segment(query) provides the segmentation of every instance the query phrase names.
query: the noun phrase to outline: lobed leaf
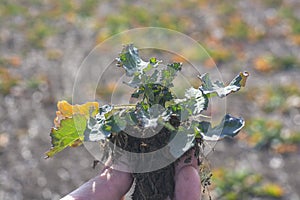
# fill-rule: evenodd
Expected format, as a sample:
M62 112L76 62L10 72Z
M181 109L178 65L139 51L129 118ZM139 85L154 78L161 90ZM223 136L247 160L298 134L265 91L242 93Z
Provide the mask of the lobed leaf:
M46 153L46 158L51 157L64 149L69 146L78 146L80 145L82 140L83 140L83 135L84 131L86 128L86 120L85 116L81 115L76 115L71 118L67 118L61 121L60 126L59 128L52 128L50 133L52 146L50 150Z
M194 145L195 138L201 138L205 140L218 140L228 136L234 137L244 125L244 120L227 115L223 119L221 123L214 127L208 122L188 121L191 117L199 114L208 107L208 98L214 95L224 97L233 92L235 92L245 85L248 76L248 72L241 73L237 76L226 86L219 81L213 83L210 79L209 75L205 74L200 77L202 84L199 89L191 88L185 91L185 98L181 99L174 99L174 96L170 89L173 85L173 81L177 74L182 68L182 63L173 63L165 66L161 69L156 68L161 61L157 61L156 58L150 58L149 62L143 61L140 57L137 49L131 44L125 46L117 59L117 66L124 68L128 77L133 77L126 84L136 89L132 97L142 99L135 105L126 105L114 106L106 105L99 108L98 102L91 102L81 105L72 105L64 101L58 102L56 116L54 120L55 128L51 129L52 148L45 154L50 157L68 146L76 146L80 145L82 141L89 141L94 142L108 139L112 133L118 133L124 130L128 124L129 125L144 129L147 128L156 128L159 124L164 126L176 134L175 138L177 139L170 147L171 154L176 157L180 156ZM179 118L181 123L178 128L173 127L169 119L174 116Z
M91 116L88 120L87 124L86 129L84 132L84 141L98 141L103 140L110 136L112 131L111 130L111 126L107 125L106 118L107 118L111 117L108 115L112 115L113 107L109 105L104 105L98 110L100 110L98 114L95 117Z
M99 112L98 110L99 106L98 102L88 102L82 105L72 105L70 104L66 101L59 101L57 104L58 111L56 111L56 116L54 120L55 127L59 128L61 120L68 118L72 118L72 116L77 115L81 115L88 119L90 115L94 116Z
M235 92L239 90L240 88L245 86L247 78L249 75L249 73L247 72L242 72L238 75L226 86L221 82L219 81L212 83L208 74L205 74L199 77L201 79L202 83L202 84L199 89L203 91L203 93L208 95L217 94L220 98L224 97L233 92Z
M179 158L181 156L191 148L194 146L194 142L195 138L194 130L192 126L180 125L182 126L179 126L175 137L173 139L168 145L170 148L170 152L175 158Z
M87 119L91 116L95 116L98 112L98 107L99 107L97 102L88 102L82 105L72 105L65 101L59 101L57 105L58 109L56 116L54 120L55 127L52 128L50 134L52 147L46 154L46 158L51 157L62 150L69 146L79 146L83 140L83 134L86 128Z
M139 88L139 87L149 83L153 83L157 82L159 74L159 70L155 70L151 75L146 74L154 68L156 68L161 61L157 61L156 58L152 58L147 62L143 61L140 57L137 48L136 48L131 44L127 45L125 45L123 49L118 58L116 58L117 62L117 66L120 67L124 68L126 72L126 75L130 77L134 77L128 82L123 82L126 84L131 87L135 88Z
M136 116L138 117L139 121L139 125L146 128L156 128L160 122L164 123L169 121L170 115L171 113L167 110L161 106L157 105L155 105L144 110L141 106L136 112Z
M203 121L199 123L197 128L200 130L200 134L204 140L212 141L216 141L222 139L226 137L233 137L238 134L238 133L242 128L245 124L244 120L241 118L237 118L232 116L228 114L227 113L221 122L221 123L214 127L211 126L211 123L204 121Z
M174 62L176 63L168 64L166 69L161 70L161 76L159 82L162 85L169 88L172 87L173 87L173 83L172 83L177 74L178 71L181 71L182 67L182 63L180 63Z
M182 99L175 99L173 105L169 106L173 112L180 116L181 121L185 121L189 119L190 116L197 115L201 113L202 111L207 109L208 105L208 99L206 95L204 95L202 91L194 88L189 88L191 89L186 90L185 95L186 98Z
M104 140L110 137L112 133L118 133L126 128L127 124L136 124L132 118L132 108L127 109L127 108L118 109L113 107L114 106L106 105L100 108L100 112L94 117L91 116L88 120L86 129L84 132L84 141L94 142Z
M136 72L141 73L142 73L143 69L144 69L148 66L149 62L146 62L141 59L139 55L138 50L137 48L132 45L134 44L128 44L130 45L125 45L122 51L117 59L116 59L118 63L117 64L118 67L123 67L126 71L127 76L131 76L135 74Z

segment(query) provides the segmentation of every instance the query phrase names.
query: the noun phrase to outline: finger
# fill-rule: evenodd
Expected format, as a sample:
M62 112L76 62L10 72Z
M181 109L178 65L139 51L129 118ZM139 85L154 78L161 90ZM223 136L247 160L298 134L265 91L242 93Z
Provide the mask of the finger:
M182 156L181 157L177 163L176 162L175 170L179 172L181 168L185 167L186 166L192 166L196 169L198 169L199 168L198 163L198 161L196 157L195 156L195 151L196 150L192 149L190 150Z
M133 179L130 173L123 172L119 171L109 168L103 170L102 174L90 180L71 193L64 197L62 200L83 200L87 199L94 200L114 200L121 199L128 191L132 185Z
M200 178L198 172L192 165L188 165L183 167L177 172L175 180L175 189L174 200L197 200L201 199L201 183Z
M198 159L195 155L195 150L191 149L180 158L175 167L175 200L179 200L186 199L195 200L193 199L199 200L201 197L201 182L200 177L198 171L199 168L198 163Z

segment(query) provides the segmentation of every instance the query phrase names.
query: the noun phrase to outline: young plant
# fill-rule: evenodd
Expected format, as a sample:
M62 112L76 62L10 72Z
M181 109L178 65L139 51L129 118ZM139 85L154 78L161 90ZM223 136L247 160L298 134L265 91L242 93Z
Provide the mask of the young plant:
M148 62L141 59L137 48L130 44L125 46L117 59L117 67L123 68L130 79L126 84L134 89L131 97L137 99L137 103L130 105L102 105L100 108L97 102L89 102L85 104L72 106L65 101L58 102L58 108L57 115L54 121L55 127L51 129L52 148L45 154L48 158L69 146L77 146L84 142L97 142L109 148L110 154L103 157L101 161L105 161L112 157L112 162L117 161L122 155L119 149L135 153L134 156L126 156L125 164L135 179L136 186L133 195L133 199L164 199L173 197L174 189L174 168L177 161L183 154L187 154L193 148L200 165L199 155L201 155L204 147L203 140L218 140L228 136L234 137L244 125L244 120L226 114L220 124L213 127L210 122L199 120L203 113L208 107L209 99L214 96L223 97L238 90L245 85L248 73L244 72L238 75L226 86L218 81L212 82L208 74L204 74L199 77L202 83L198 88L190 88L186 90L184 98L177 98L172 91L173 81L177 74L182 68L182 63L173 63L164 65L155 58L150 58ZM144 161L146 153L158 151L167 145L162 156L168 155L163 160L170 160L169 164L157 169L152 166L158 161L154 158Z

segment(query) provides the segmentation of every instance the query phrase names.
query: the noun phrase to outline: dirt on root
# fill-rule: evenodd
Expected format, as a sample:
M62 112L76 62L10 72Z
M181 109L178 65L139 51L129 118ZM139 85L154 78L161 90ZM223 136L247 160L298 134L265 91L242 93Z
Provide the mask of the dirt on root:
M135 188L131 198L134 200L164 200L168 197L173 198L175 184L174 180L175 170L175 163L172 163L167 166L161 169L154 171L143 173L134 173L132 174L135 180ZM174 133L166 128L163 127L159 132L153 136L141 138L135 137L129 134L133 131L138 131L142 134L151 134L151 132L156 130L139 128L134 130L129 128L123 131L118 134L114 135L110 138L111 142L121 148L127 151L137 153L140 155L158 150L168 144ZM178 127L180 123L178 119L174 118L169 121L174 127ZM153 162L150 160L146 162Z
M131 173L134 178L135 186L132 195L132 200L164 200L169 198L173 199L174 195L175 183L175 167L179 159L176 160L165 167L157 170L143 173ZM143 153L147 153L155 151L160 149L167 145L174 136L175 132L168 129L164 127L158 133L151 137L143 138L135 137L129 134L133 131L139 131L139 133L143 134L147 131L149 135L149 133L156 130L142 129L138 129L134 128L133 130L129 128L117 134L113 135L110 139L111 143L116 145L124 150L131 152L138 153L142 157ZM179 119L175 117L171 117L170 124L177 129L180 124ZM193 147L195 155L194 156L198 157L199 155L201 141L196 140L197 145ZM184 162L187 163L191 162L191 149L185 153L186 159ZM152 160L147 160L147 164L151 165Z

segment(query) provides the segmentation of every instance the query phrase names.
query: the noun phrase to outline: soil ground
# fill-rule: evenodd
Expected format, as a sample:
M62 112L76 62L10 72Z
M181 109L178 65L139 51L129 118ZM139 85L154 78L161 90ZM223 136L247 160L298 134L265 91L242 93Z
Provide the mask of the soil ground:
M247 70L251 74L246 87L240 95L233 95L226 99L228 112L245 118L249 125L252 119L261 118L267 121L274 120L282 123L281 135L299 134L300 126L300 105L299 101L300 75L299 15L300 11L299 1L294 0L254 1L227 1L223 3L212 1L183 1L175 3L167 3L139 1L135 4L118 1L89 1L85 4L81 1L55 3L51 1L10 1L2 0L0 4L0 177L0 200L43 199L59 199L99 173L101 165L92 170L93 157L83 146L75 149L69 148L50 159L44 160L44 153L50 148L50 139L49 135L56 109L56 101L64 99L71 100L74 80L78 67L90 50L99 42L111 34L134 27L160 26L177 30L189 35L206 46L216 61L224 80L227 81L239 71ZM214 151L207 156L210 161L212 169L225 169L231 171L247 169L262 176L264 181L275 183L283 188L284 194L280 199L293 200L300 200L300 173L299 169L300 161L299 141L291 153L278 153L270 148L256 149L239 139L227 139L214 145ZM106 97L113 91L109 83L114 77L107 75L107 88L99 92L98 98ZM251 199L276 199L269 197L254 197ZM278 87L283 87L285 92L292 88L292 92L283 93ZM291 59L285 61L273 59L283 57ZM208 70L211 65L209 60L206 63ZM247 129L240 134L247 135ZM263 137L267 133L260 130Z

